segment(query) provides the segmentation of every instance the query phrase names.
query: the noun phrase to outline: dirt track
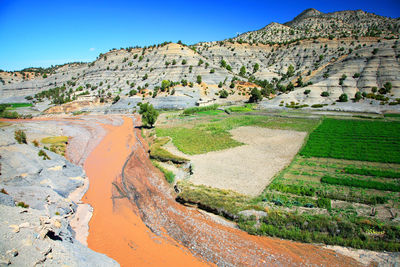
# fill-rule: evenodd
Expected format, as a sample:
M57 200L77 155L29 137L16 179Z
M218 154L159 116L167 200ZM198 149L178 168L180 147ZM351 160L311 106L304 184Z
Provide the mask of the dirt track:
M88 246L115 259L123 266L173 265L180 266L193 266L213 263L218 265L233 266L291 266L312 265L335 266L356 266L360 265L353 259L339 255L334 252L315 245L305 244L272 238L252 236L242 231L218 224L199 211L181 205L176 202L169 186L158 170L152 166L147 153L148 148L140 136L140 130L133 127L139 123L126 117L121 125L109 125L114 121L99 117L90 119L93 122L78 120L61 120L66 125L88 128L85 142L79 142L79 136L72 138L69 146L68 155L73 162L80 162L86 157L84 166L90 181L89 189L83 200L93 206L94 212L89 227ZM101 141L95 137L99 125L107 130ZM102 122L108 125L98 124ZM94 142L97 146L93 147Z

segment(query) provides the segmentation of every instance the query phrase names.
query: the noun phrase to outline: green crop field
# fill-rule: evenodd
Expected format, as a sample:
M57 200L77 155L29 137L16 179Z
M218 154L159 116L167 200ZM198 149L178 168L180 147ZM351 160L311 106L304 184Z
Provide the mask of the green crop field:
M306 156L345 159L367 161L397 163L400 163L400 123L396 122L373 121L361 120L347 120L325 119L321 125L316 130L310 134L309 139L306 145L299 154Z

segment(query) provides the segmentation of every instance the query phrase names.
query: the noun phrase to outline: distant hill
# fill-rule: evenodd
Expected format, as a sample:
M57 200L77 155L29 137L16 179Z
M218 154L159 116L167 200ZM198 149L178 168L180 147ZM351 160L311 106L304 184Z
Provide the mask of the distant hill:
M359 10L353 11L343 11L325 14L315 9L307 9L292 20L284 24L272 23L259 30L245 33L227 40L200 43L190 46L179 43L167 43L141 48L114 49L107 53L101 54L95 61L88 63L74 63L62 65L47 69L31 68L17 72L0 72L0 102L25 101L24 97L47 105L63 103L82 98L100 100L111 103L117 95L120 96L119 111L128 106L121 105L127 99L148 100L162 108L191 106L200 99L210 99L217 98L219 102L230 101L242 101L248 99L252 86L262 89L265 96L273 99L263 101L277 107L283 103L320 104L334 104L341 94L347 94L349 99L354 97L356 93L363 94L364 101L383 108L392 108L400 107L400 78L400 48L398 44L400 24L399 19L387 18ZM221 90L229 91L229 98L218 98Z

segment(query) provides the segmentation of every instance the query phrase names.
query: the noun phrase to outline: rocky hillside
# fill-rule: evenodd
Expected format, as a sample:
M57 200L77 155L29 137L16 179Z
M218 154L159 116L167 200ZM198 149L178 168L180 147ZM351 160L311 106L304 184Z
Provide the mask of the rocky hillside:
M349 100L358 93L357 100L377 106L381 109L396 109L400 97L399 32L400 19L391 19L360 11L344 11L325 14L313 9L308 9L288 23L282 24L273 23L260 30L243 34L235 38L222 41L201 43L190 46L179 43L167 43L141 48L114 49L105 54L100 54L95 62L68 64L47 70L29 69L23 72L0 72L0 102L9 102L34 101L41 110L52 104L60 104L74 100L96 101L108 109L121 110L129 109L144 98L160 108L183 108L194 105L201 99L215 99L220 102L248 100L252 87L260 88L265 97L263 101L273 108L291 103L307 105L335 103L341 94L346 94ZM220 98L221 89L228 92L228 98ZM103 106L97 105L96 110L101 111Z
M284 24L272 23L257 31L244 33L233 39L236 41L254 43L260 42L269 43L275 43L290 42L312 38L317 38L321 37L330 38L338 38L351 37L355 38L364 37L380 37L393 38L397 37L400 31L400 20L380 16L360 10L350 11L340 11L326 14L314 9L307 9L300 14L291 21Z

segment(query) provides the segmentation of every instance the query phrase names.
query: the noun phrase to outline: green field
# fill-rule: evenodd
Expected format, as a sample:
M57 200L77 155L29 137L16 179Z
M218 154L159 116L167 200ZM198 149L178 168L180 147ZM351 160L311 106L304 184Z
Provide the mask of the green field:
M375 250L400 251L400 225L397 220L400 213L400 130L400 122L381 121L358 118L354 120L349 120L290 117L273 114L269 116L230 114L222 114L195 115L173 120L156 129L157 136L170 136L174 144L183 152L189 154L196 154L223 149L240 145L229 135L229 130L242 126L253 126L302 131L310 133L307 141L300 153L296 156L289 166L276 175L271 183L259 196L252 198L230 191L191 184L190 180L178 183L182 191L178 197L178 202L195 204L200 208L225 217L236 222L239 228L251 234L272 236L304 242L320 243ZM239 214L241 210L251 210L266 211L268 215L263 217L250 216L246 217Z
M300 118L287 118L268 116L242 116L225 116L216 121L211 119L212 117L207 121L202 121L192 127L188 127L187 122L189 121L182 120L179 125L172 127L157 127L156 132L157 136L167 136L171 137L174 144L180 151L190 155L206 153L208 152L221 150L241 145L241 143L232 139L229 131L240 126L252 126L265 127L275 129L279 129L303 131L309 132L316 127L320 120L315 120Z
M322 157L344 159L394 163L400 163L400 123L396 122L373 121L363 120L347 120L325 119L321 125L316 130L310 134L309 139L306 145L300 153L300 155L312 157Z

